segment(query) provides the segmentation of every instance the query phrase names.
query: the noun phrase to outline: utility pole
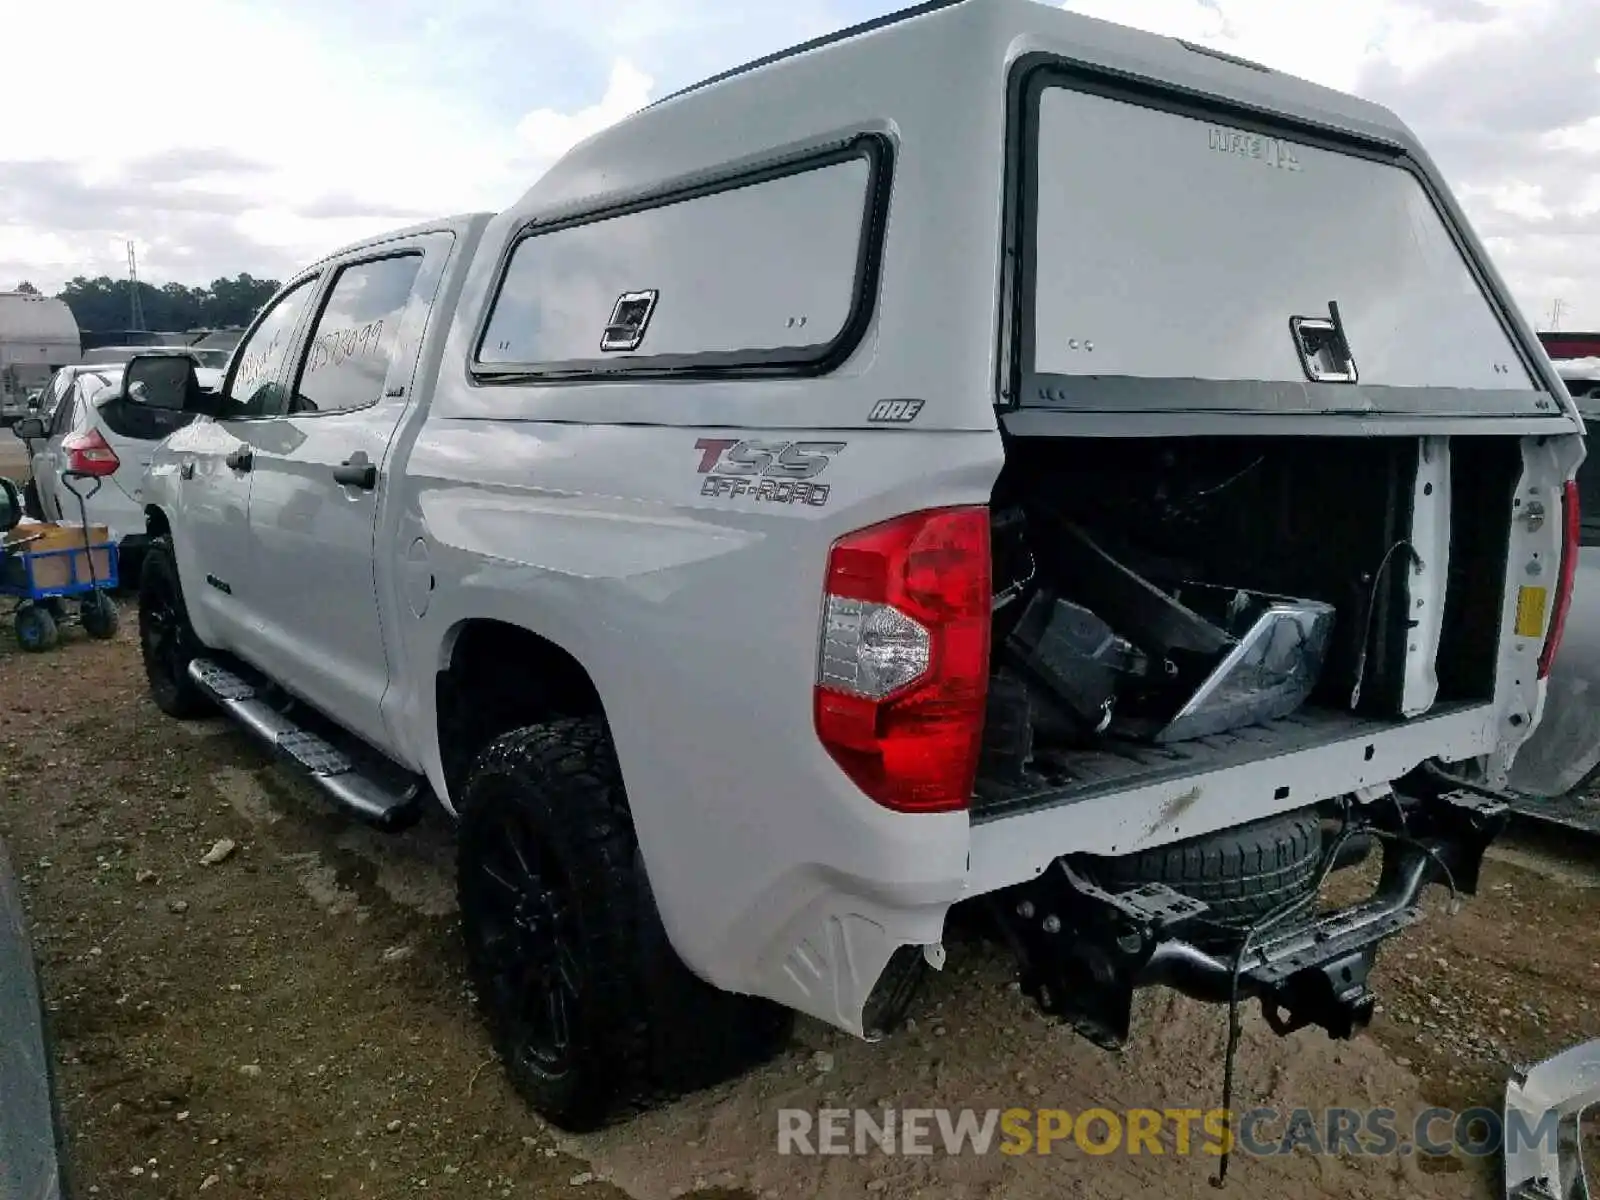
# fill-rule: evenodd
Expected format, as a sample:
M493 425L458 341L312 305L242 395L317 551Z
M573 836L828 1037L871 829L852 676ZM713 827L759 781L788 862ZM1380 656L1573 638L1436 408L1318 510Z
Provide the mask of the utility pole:
M130 291L130 330L144 331L145 323L137 273L135 244L131 239L126 242L128 263Z
M1550 319L1550 331L1555 332L1560 331L1560 323L1565 307L1564 299L1556 298L1552 303Z

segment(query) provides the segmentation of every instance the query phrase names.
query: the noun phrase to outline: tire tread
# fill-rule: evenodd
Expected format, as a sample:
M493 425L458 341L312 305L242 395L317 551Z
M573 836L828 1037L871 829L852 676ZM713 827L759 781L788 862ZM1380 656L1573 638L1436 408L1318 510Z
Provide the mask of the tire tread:
M535 1109L561 1127L576 1132L597 1128L625 1115L723 1079L771 1049L770 1039L739 1037L738 1022L761 1029L765 1003L723 993L692 977L666 944L641 867L634 828L610 734L600 718L567 718L514 731L491 742L470 768L462 803L459 878L463 920L470 920L471 891L466 885L477 822L488 817L483 781L495 776L511 783L518 803L538 822L545 823L552 846L558 847L577 911L577 944L573 949L584 969L585 1006L575 1084L552 1086L515 1064L506 1031L490 1027L495 1046L516 1088ZM469 949L469 967L477 996L487 996L490 977ZM686 990L693 1002L673 1003Z
M1280 814L1247 824L1121 858L1096 858L1094 873L1102 885L1114 890L1132 889L1147 883L1161 883L1209 905L1208 920L1244 926L1311 891L1320 872L1322 849L1321 821L1316 811L1308 808Z

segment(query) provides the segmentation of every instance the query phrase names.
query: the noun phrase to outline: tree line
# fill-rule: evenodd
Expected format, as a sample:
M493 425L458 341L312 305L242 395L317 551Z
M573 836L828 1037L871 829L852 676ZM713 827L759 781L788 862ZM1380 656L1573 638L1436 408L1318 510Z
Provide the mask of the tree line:
M145 329L162 331L183 331L199 328L245 326L278 289L280 281L257 279L245 272L236 277L215 279L209 286L191 287L173 282L158 287L141 281L138 285ZM130 328L131 298L129 281L105 276L90 278L79 276L69 281L57 295L67 304L82 332L122 331ZM24 280L15 290L39 294L38 288Z

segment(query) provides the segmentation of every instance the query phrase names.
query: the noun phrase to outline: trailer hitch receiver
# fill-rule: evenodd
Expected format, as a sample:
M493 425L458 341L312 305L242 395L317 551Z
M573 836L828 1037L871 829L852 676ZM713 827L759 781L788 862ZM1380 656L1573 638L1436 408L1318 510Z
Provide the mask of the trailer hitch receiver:
M1060 1017L1098 1045L1118 1049L1128 1040L1134 992L1157 983L1211 1003L1256 997L1271 1028L1281 1035L1314 1025L1343 1040L1367 1026L1377 1003L1368 981L1381 943L1422 918L1421 895L1430 883L1443 883L1456 893L1475 893L1484 852L1504 825L1505 806L1471 792L1457 791L1403 803L1350 827L1382 842L1385 853L1380 879L1368 899L1331 912L1314 913L1310 896L1304 913L1287 911L1251 930L1229 930L1207 919L1207 905L1156 882L1120 894L1106 891L1069 858L1058 859L1042 878L995 898L1001 925L1021 963L1023 988L1044 1011Z

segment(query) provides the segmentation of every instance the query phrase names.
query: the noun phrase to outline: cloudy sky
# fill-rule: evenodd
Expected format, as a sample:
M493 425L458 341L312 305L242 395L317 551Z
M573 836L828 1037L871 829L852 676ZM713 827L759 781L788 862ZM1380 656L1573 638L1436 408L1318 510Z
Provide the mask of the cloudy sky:
M73 275L125 272L125 239L136 239L144 279L202 284L223 273L279 276L336 245L419 217L506 205L566 146L653 98L730 65L900 6L899 0L294 0L0 0L0 29L6 30L5 117L0 122L0 289L25 278L50 291ZM1600 328L1600 9L1596 0L1069 0L1065 7L1215 46L1394 106L1427 140L1537 325L1546 328L1559 298L1562 328Z

